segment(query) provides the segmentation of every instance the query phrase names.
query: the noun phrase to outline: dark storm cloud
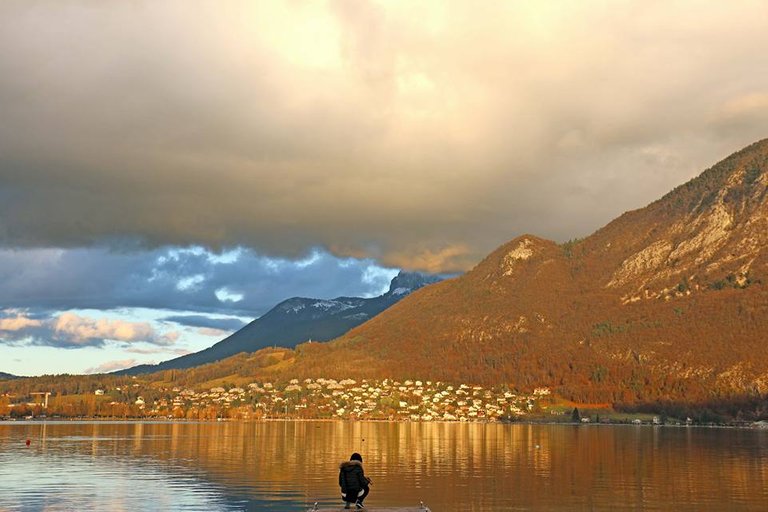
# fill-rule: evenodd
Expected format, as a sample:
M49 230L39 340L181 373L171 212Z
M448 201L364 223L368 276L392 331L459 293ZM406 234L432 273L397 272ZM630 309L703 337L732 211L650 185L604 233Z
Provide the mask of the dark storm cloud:
M5 247L77 247L133 239L151 248L164 245L251 246L263 254L299 257L312 247L327 247L336 254L374 257L389 265L444 271L465 268L498 244L526 231L560 240L585 235L623 211L643 206L733 151L768 134L768 36L763 3L641 2L424 2L232 3L225 9L217 2L121 2L10 2L0 4L0 240ZM173 292L161 271L158 282L137 286L134 278L96 275L87 293L98 295L99 285L119 282L126 286L118 302L157 305L167 299L217 311L209 281L184 293ZM129 275L146 277L154 264L131 256L113 256ZM265 307L227 276L215 276L245 295L243 310L258 311ZM63 275L54 294L72 289ZM85 292L73 296L88 303Z
M247 249L236 249L216 255L196 246L192 248L160 248L150 251L129 251L117 252L102 248L74 249L34 249L0 250L0 307L39 310L146 308L215 313L255 317L262 314L282 300L294 296L329 298L340 296L369 296L384 293L396 271L379 267L369 260L340 259L321 251L312 251L302 259L290 260L263 257Z

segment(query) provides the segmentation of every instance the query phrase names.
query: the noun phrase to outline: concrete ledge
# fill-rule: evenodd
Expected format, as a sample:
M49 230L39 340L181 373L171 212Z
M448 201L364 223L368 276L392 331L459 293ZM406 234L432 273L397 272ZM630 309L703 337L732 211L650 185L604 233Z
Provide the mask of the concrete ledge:
M432 512L428 507L384 507L386 508L378 507L367 507L363 509L358 509L364 512ZM308 509L307 512L343 512L349 510L359 510L357 509L346 509L343 507L331 508L320 508L316 509L312 508Z

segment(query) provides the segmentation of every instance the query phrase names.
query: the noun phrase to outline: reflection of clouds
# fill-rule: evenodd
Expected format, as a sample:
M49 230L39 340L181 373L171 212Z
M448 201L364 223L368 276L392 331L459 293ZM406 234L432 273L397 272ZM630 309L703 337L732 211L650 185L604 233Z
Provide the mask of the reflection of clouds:
M533 467L535 474L546 478L551 470L551 448L552 442L550 438L550 430L546 429L535 429L525 428L526 440L525 447L528 457L530 457L533 463Z
M228 510L237 508L228 504L221 488L204 481L180 468L157 463L151 459L116 457L104 453L103 445L111 443L95 438L86 444L90 453L80 453L82 448L74 449L71 442L62 442L49 436L42 450L35 448L0 457L0 509L42 510L106 510L131 512L141 510Z
M308 502L336 506L338 464L356 450L363 455L366 473L374 479L371 505L411 506L421 500L440 511L535 509L589 510L593 508L704 509L728 509L728 504L741 503L752 510L767 502L768 471L762 462L768 451L767 433L744 430L585 426L358 422L299 422L271 421L255 423L65 423L0 425L0 508L20 501L31 508L142 509L188 510L257 507L251 509L295 511ZM33 438L33 446L26 451L18 439Z

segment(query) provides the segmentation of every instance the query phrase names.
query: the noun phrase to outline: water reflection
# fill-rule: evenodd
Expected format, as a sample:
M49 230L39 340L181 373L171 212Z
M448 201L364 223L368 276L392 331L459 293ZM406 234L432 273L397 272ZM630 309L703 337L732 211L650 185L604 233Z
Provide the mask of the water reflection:
M0 509L19 510L301 510L316 500L325 505L337 505L337 464L355 450L363 454L367 473L375 479L369 506L413 505L422 500L437 511L512 510L722 510L768 510L768 472L763 463L768 452L768 433L761 431L648 427L342 422L187 423L66 423L0 423Z

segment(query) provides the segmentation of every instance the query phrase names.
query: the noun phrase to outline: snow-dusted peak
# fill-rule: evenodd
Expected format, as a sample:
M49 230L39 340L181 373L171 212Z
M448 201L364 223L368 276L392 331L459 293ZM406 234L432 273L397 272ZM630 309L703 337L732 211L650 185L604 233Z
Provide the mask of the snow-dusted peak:
M302 310L306 308L305 300L298 298L294 298L285 301L281 306L280 304L280 310L286 313L297 313Z

